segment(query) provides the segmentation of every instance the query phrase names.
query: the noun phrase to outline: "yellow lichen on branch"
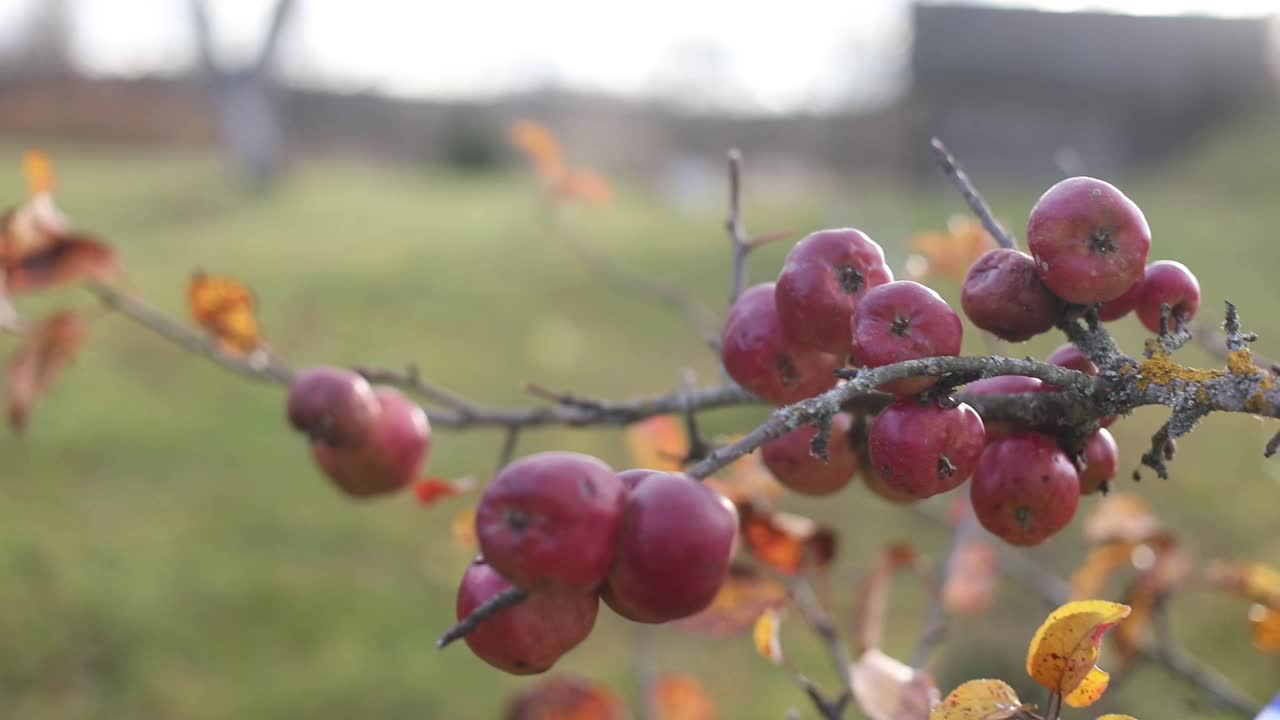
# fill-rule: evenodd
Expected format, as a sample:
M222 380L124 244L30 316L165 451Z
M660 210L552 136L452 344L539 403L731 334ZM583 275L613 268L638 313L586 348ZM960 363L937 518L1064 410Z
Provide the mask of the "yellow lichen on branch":
M1188 383L1203 383L1224 376L1224 371L1195 368L1186 366L1173 361L1168 353L1162 351L1154 353L1137 368L1137 383L1139 388L1145 390L1151 386L1170 386L1177 382Z

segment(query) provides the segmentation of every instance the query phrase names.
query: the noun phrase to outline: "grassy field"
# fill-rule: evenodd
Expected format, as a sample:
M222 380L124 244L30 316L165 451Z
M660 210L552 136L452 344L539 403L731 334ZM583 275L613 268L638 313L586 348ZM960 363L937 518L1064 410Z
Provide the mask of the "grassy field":
M469 554L450 538L450 518L472 498L423 509L406 497L354 505L335 492L311 465L304 446L282 423L282 390L229 375L102 310L74 290L22 304L31 315L59 303L78 306L93 317L90 341L74 366L38 410L27 438L0 437L0 719L425 718L440 720L497 717L504 693L531 681L500 676L459 647L437 653L431 642L452 619L453 590ZM234 274L256 288L267 339L290 362L400 365L413 359L428 377L488 403L524 404L524 382L618 398L669 390L685 366L712 381L716 366L695 337L668 311L594 276L548 228L538 194L527 176L467 177L345 164L304 163L280 192L260 202L237 198L214 160L205 156L54 146L63 208L79 223L116 243L142 296L179 315L192 269ZM1153 258L1178 257L1198 272L1204 291L1204 316L1214 317L1227 296L1238 303L1263 352L1280 355L1278 226L1280 126L1270 120L1223 137L1144 177L1120 180L1147 213L1156 237ZM1242 416L1212 418L1180 445L1171 480L1120 485L1144 494L1200 556L1280 561L1280 466L1263 462L1260 448L1274 427ZM575 213L581 231L628 267L685 285L720 309L728 275L720 207L678 212L654 194L629 189L611 207ZM756 231L854 224L880 240L899 268L912 230L940 227L962 204L943 189L924 194L867 184L765 198L749 192L746 219ZM785 674L754 655L746 638L711 642L663 629L655 639L661 669L694 672L707 684L727 720L777 719L792 705L810 711ZM997 612L958 624L938 666L941 685L997 674L1024 688L1023 648L1045 611L1034 597L1012 584L1002 588ZM1280 689L1280 664L1249 646L1243 601L1189 587L1173 603L1178 637L1261 700ZM855 488L829 500L788 500L788 508L828 519L843 532L837 587L847 591L885 541L909 540L934 557L946 546L946 533ZM1100 707L1145 718L1217 716L1157 668L1139 666ZM634 698L628 626L604 612L594 635L558 668L599 680ZM491 473L500 439L490 432L439 433L429 469L445 476ZM528 434L520 451L560 448L596 453L621 466L627 461L617 432L564 429ZM915 641L927 598L906 580L895 592L888 651L905 656ZM1127 475L1163 414L1141 412L1115 427ZM1085 555L1078 522L1032 555L1064 575ZM1041 187L990 187L992 202L1016 229ZM813 642L793 627L784 636L790 656L820 681L833 682ZM20 199L19 143L0 145L0 198ZM706 416L714 431L744 430L761 413L735 410ZM786 248L779 244L751 259L753 280L772 277ZM1125 319L1116 329L1128 349L1141 346L1137 321ZM1015 352L1043 355L1058 341L1044 337ZM1188 362L1213 363L1203 351L1187 349Z

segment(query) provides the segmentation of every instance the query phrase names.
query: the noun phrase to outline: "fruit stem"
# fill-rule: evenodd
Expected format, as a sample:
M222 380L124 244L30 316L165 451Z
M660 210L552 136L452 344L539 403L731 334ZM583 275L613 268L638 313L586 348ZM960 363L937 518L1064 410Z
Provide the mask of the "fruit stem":
M522 602L528 598L528 591L513 586L505 589L494 595L477 607L468 615L446 631L436 642L437 649L442 649L473 631L478 627L480 623L506 609Z

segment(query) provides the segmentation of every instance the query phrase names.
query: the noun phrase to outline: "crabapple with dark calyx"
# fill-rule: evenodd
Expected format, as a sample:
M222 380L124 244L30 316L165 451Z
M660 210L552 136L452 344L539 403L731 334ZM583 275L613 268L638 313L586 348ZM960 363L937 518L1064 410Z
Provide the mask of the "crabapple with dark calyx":
M970 483L970 497L977 517L985 529L1012 545L1025 546L1038 545L1064 528L1074 516L1080 498L1080 480L1074 464L1060 448L1056 439L1040 433L1028 432L1004 436L991 441L983 451Z
M799 345L786 336L777 311L773 283L763 283L744 291L731 310L722 335L721 358L726 372L743 388L775 405L785 405L817 395L834 386L837 380L833 372L845 364L842 357Z
M853 419L846 413L838 413L832 419L827 448L827 460L816 457L811 452L812 442L819 430L816 425L804 425L760 446L761 458L768 471L782 484L795 492L811 495L823 495L835 492L845 487L853 480L860 463L859 455L850 442L849 433Z
M1116 300L1142 278L1151 243L1150 229L1140 208L1115 187L1103 181L1087 177L1074 177L1060 181L1043 194L1031 210L1027 231L1028 247L1035 260L1042 281L1054 294L1071 303L1086 305Z
M374 422L363 442L355 447L333 447L324 442L312 442L311 449L313 457L322 470L347 494L359 497L388 493L401 489L420 477L430 451L431 428L425 412L414 402L394 388L376 387L373 392L379 407Z
M896 281L871 289L860 301L852 319L852 351L854 364L873 368L908 360L939 356L954 356L960 353L963 333L962 322L953 309L932 289L912 281ZM938 379L931 377L918 377L894 381L881 386L879 390L901 395L917 394L931 387Z
M1171 332L1179 330L1184 322L1194 318L1200 305L1200 287L1197 279L1186 266L1179 262L1170 260L1160 260L1147 266L1142 284L1142 294L1135 308L1138 318L1146 329L1154 333L1160 333L1162 305L1168 305L1170 309L1168 328Z
M521 458L503 467L486 489L475 512L475 529L481 550L490 565L513 583L527 591L592 591L600 585L611 567L628 490L609 465L594 457L572 452L544 452Z
M798 344L839 355L847 353L850 345L850 319L861 297L872 288L893 281L893 275L885 260L882 248L860 230L844 228L818 231L800 240L789 253L780 272L775 288L778 315L788 336Z
M901 398L889 406L878 415L868 434L868 450L871 464L878 472L883 482L896 491L918 498L926 498L954 489L970 477L982 452L985 439L983 420L969 405L961 403L953 407L943 407L933 400L921 402L911 398Z

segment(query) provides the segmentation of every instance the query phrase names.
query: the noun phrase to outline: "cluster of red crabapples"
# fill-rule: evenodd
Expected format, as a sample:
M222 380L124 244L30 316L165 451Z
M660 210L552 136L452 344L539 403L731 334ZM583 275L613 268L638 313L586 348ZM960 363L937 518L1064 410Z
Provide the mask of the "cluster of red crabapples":
M661 623L690 616L708 607L723 584L736 546L740 518L732 502L684 474L642 469L617 472L597 458L569 452L545 452L518 459L500 470L476 507L475 528L481 552L462 577L455 606L459 621L508 588L524 589L526 599L491 616L465 636L476 656L513 675L544 672L591 633L602 600L618 615L640 623ZM1013 545L1037 545L1067 525L1082 495L1103 488L1116 471L1117 449L1109 431L1099 428L1072 457L1051 434L984 421L972 408L931 391L937 378L914 376L878 388L897 397L873 419L841 413L832 418L825 461L810 452L818 428L806 426L762 445L762 461L781 483L797 492L822 496L842 489L859 474L870 489L891 501L907 502L950 491L970 479L972 507L983 526ZM935 291L912 281L895 281L879 245L857 229L814 232L794 245L776 281L746 289L732 307L722 335L722 363L736 383L779 407L817 395L839 383L837 370L960 353L963 331L961 318ZM1052 329L1068 304L1097 306L1100 319L1115 320L1134 310L1145 327L1157 333L1164 319L1173 330L1192 319L1200 303L1197 280L1183 265L1167 260L1146 265L1151 235L1141 210L1113 186L1093 178L1073 178L1054 185L1034 206L1027 229L1031 255L1012 249L994 249L974 262L962 287L962 308L972 324L1007 341L1018 342ZM357 497L397 491L419 478L430 448L430 427L422 410L396 389L371 386L361 375L337 368L318 367L300 371L290 387L286 411L291 425L307 435L316 464L341 490ZM1030 393L1055 389L1032 377L1001 375L964 386L967 393ZM1064 345L1047 362L1093 374L1099 369L1073 346Z
M1102 489L1117 469L1117 445L1105 427L1095 431L1070 455L1053 435L984 421L970 406L930 392L936 377L911 377L887 383L878 389L897 397L875 417L854 419L843 413L833 419L826 463L810 453L815 427L801 428L761 446L763 461L780 482L798 492L819 495L841 490L860 472L869 488L892 501L907 502L951 491L970 479L971 502L982 526L1013 545L1036 545L1068 525L1082 495ZM913 359L960 354L963 332L961 317L934 290L913 281L895 281L880 246L858 229L834 229L816 232L799 241L789 253L775 283L760 284L745 291L732 308L722 336L722 361L728 373L744 388L777 406L793 403L828 390L837 383L836 370L847 367L873 368ZM1197 279L1179 262L1147 262L1151 238L1142 210L1111 184L1079 176L1058 183L1044 194L1031 210L1027 232L1030 254L1009 248L992 249L973 263L962 286L961 307L973 325L1006 341L1021 342L1052 329L1069 305L1097 306L1100 319L1116 320L1133 311L1149 331L1176 330L1196 314L1200 297ZM1029 376L1000 376L968 384L968 393L1017 394L1057 389ZM1051 363L1096 375L1099 369L1070 343L1046 358Z

